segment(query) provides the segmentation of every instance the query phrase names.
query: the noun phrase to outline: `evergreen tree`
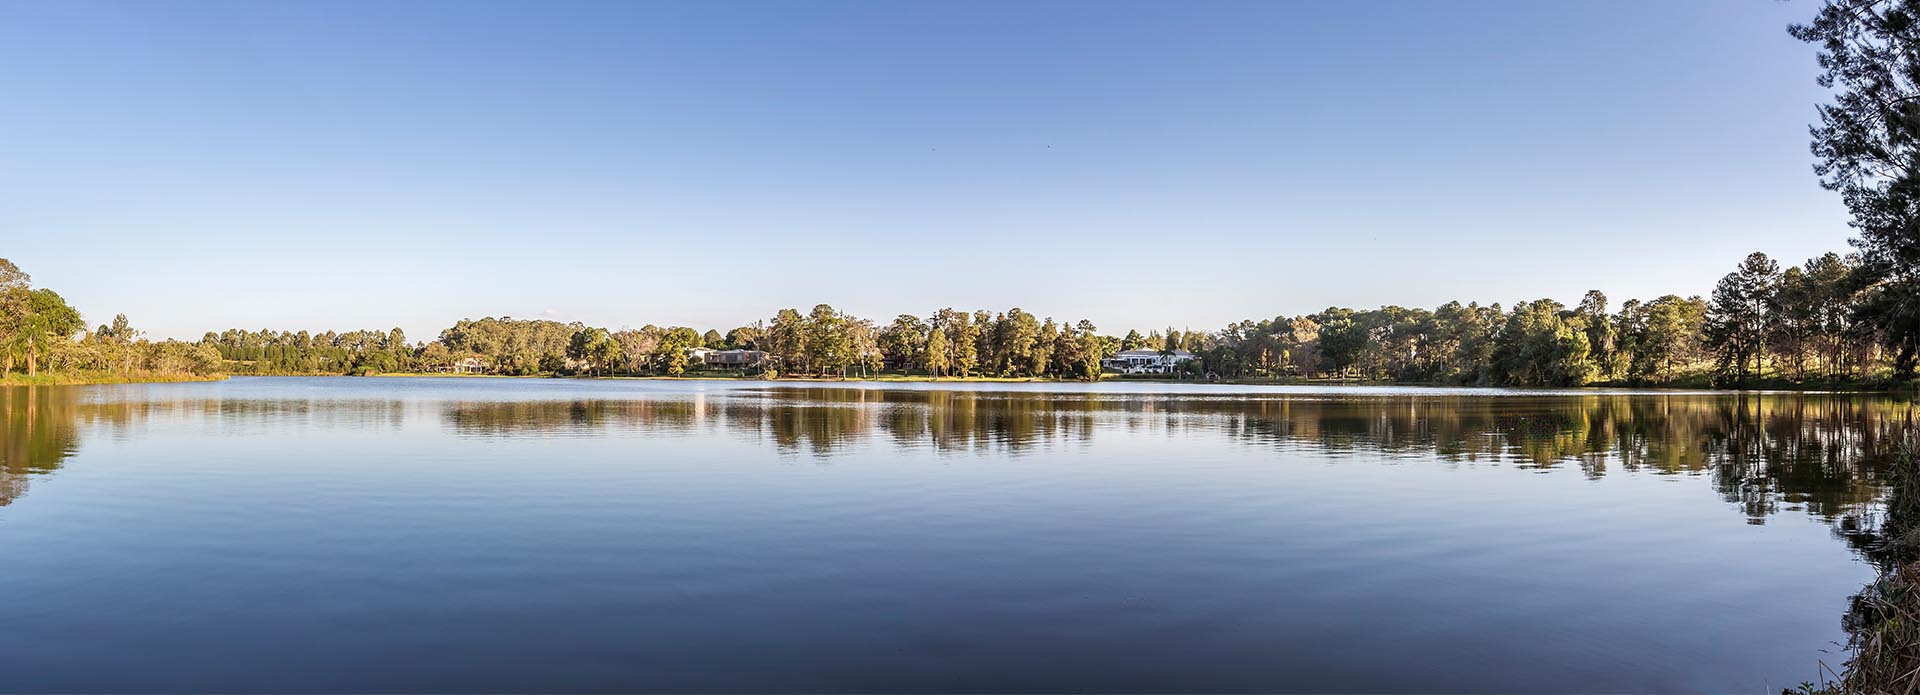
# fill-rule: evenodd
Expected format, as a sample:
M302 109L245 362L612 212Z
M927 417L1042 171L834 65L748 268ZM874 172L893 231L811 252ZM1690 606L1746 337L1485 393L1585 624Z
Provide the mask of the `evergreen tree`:
M1750 373L1757 371L1774 315L1775 284L1779 274L1778 264L1762 253L1753 253L1733 272L1722 278L1713 291L1709 312L1708 343L1718 352L1721 373L1733 376L1738 384L1744 386Z

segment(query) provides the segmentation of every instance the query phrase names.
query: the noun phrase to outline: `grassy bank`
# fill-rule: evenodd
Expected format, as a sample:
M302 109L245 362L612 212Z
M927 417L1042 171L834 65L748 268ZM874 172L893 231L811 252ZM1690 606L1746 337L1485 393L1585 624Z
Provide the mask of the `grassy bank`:
M1880 571L1878 578L1854 598L1847 619L1850 657L1844 669L1839 691L1850 693L1920 693L1920 453L1911 444L1895 463L1889 477L1890 488L1885 516L1874 545L1869 551Z
M1905 695L1920 693L1920 448L1910 441L1888 470L1889 493L1879 527L1863 533L1858 542L1877 570L1877 577L1852 598L1843 624L1849 636L1846 660L1836 680L1819 687L1809 683L1785 695Z
M771 381L813 383L887 382L894 383L1086 383L1045 377L933 377L923 374L882 373L863 376L781 376L770 379L759 375L747 375L736 372L688 372L680 376L632 374L593 376L547 372L521 375L390 372L355 375L314 372L276 372L272 373L235 373L234 376L369 376L407 378L436 378L543 379L558 378L628 380ZM1743 389L1719 385L1705 378L1656 383L1597 382L1569 388L1610 388L1734 391L1807 391L1882 392L1912 390L1916 385L1882 380L1862 381L1813 381L1799 382L1781 379L1753 379ZM1385 386L1474 388L1491 386L1440 381L1430 382L1353 378L1320 378L1298 377L1221 379L1213 380L1153 375L1127 375L1109 374L1101 381L1125 383L1206 384L1254 386Z
M368 376L392 377L489 378L566 378L608 380L750 381L812 382L825 383L869 382L998 383L1051 382L1059 380L1042 378L964 377L948 377L934 378L922 375L876 374L863 377L857 375L845 377L784 376L769 379L756 375L751 376L734 373L689 372L680 376L656 375L623 375L597 376L549 374L515 375L424 373L381 373ZM287 375L278 374L270 376L337 376L341 375Z
M128 373L108 372L81 372L77 373L42 373L37 375L15 374L0 376L0 386L46 386L115 384L196 382L225 380L227 375L196 375L187 373L135 372Z

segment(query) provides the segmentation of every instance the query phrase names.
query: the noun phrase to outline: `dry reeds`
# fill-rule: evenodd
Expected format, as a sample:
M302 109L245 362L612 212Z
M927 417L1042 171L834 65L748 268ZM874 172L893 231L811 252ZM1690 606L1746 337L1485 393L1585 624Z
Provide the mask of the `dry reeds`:
M1886 514L1877 546L1868 552L1882 569L1879 577L1855 596L1844 623L1849 635L1849 657L1838 682L1829 685L1829 691L1865 695L1920 695L1920 453L1910 443L1894 462L1890 470Z

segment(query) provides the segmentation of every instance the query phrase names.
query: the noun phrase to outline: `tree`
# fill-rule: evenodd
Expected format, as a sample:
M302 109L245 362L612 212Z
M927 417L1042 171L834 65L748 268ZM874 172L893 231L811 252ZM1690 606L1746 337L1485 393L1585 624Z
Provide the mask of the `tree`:
M779 310L767 332L765 349L782 371L807 371L807 321L793 308Z
M726 347L737 349L759 349L758 345L764 336L764 330L757 321L755 325L738 327L729 331L724 340Z
M620 359L627 372L634 373L650 370L652 358L661 336L661 330L651 324L637 330L627 329L610 334L620 351Z
M1774 292L1769 332L1764 341L1774 356L1775 364L1785 366L1795 378L1805 378L1808 372L1807 362L1811 348L1816 345L1819 326L1819 290L1801 267L1788 267L1778 278Z
M995 371L1004 376L1036 375L1031 369L1034 365L1033 354L1040 331L1040 322L1032 315L1016 307L1009 310L997 321L992 343L993 347Z
M1744 386L1750 372L1757 371L1773 313L1775 287L1779 273L1778 264L1762 253L1752 253L1734 272L1722 278L1712 294L1708 327L1708 343L1717 350L1721 372L1734 375L1738 384Z
M1516 303L1495 341L1491 366L1492 373L1500 383L1521 386L1568 386L1584 384L1591 376L1592 366L1588 360L1589 350L1587 335L1573 313L1555 301L1543 299L1537 301Z
M949 327L950 333L948 337L952 345L953 354L952 367L965 379L979 364L978 340L980 333L979 327L972 322L972 317L964 312L956 312Z
M1665 295L1643 305L1633 301L1624 305L1616 324L1630 347L1629 376L1635 380L1671 381L1676 375L1676 368L1689 366L1703 358L1704 338L1708 309L1706 301L1699 297L1683 298L1676 295Z
M1078 352L1080 370L1078 376L1083 379L1093 381L1099 380L1103 374L1102 360L1110 355L1104 342L1091 321L1083 319L1077 325L1079 348Z
M30 277L9 260L0 257L0 353L4 353L4 360L0 360L0 377L10 372L14 363L15 353L14 347L17 342L29 309L30 289Z
M15 264L6 258L0 258L0 289L27 289L31 283L31 278Z
M845 372L855 361L851 336L846 317L827 304L819 304L814 307L805 320L805 352L808 364L822 375L832 372L845 376Z
M1321 328L1317 320L1309 316L1303 316L1288 320L1281 337L1285 352L1282 359L1284 367L1288 370L1304 374L1312 374L1321 369L1325 359L1319 345Z
M948 342L945 331L939 328L932 328L926 338L926 367L931 377L938 378L945 375L950 368L950 359L948 355Z
M1355 312L1350 309L1332 307L1311 318L1317 326L1317 346L1319 354L1330 370L1344 375L1360 362L1370 337L1365 325L1355 321Z
M1624 361L1617 359L1617 336L1607 311L1607 297L1600 290L1588 290L1574 310L1575 317L1584 327L1589 346L1589 357L1601 377L1609 379L1619 376Z
M984 373L999 367L999 359L995 352L997 343L996 321L993 315L986 310L977 310L973 313L971 325L974 329L974 352L978 369Z
M104 340L122 344L131 342L137 338L140 332L130 327L129 321L124 312L116 315L111 323L102 325L96 330L96 335Z
M37 375L40 359L59 342L71 339L74 334L84 329L84 323L79 313L66 303L64 299L52 290L44 288L27 292L25 315L19 319L6 347L9 353L8 367L10 371L12 354L22 355L29 375Z
M586 364L589 375L610 373L623 359L625 352L620 342L602 328L585 328L572 335L567 352L570 358L581 361Z
M1053 354L1057 346L1060 329L1051 318L1046 318L1039 327L1028 355L1028 370L1032 376L1042 376L1050 371L1053 361Z
M1434 371L1435 378L1456 383L1477 383L1485 381L1492 351L1494 334L1503 321L1498 306L1482 307L1475 303L1463 305L1455 301L1440 306L1433 313L1433 344L1431 348L1438 365Z
M901 314L880 334L879 348L885 359L905 371L923 363L926 359L925 354L929 338L927 325L918 317L910 314Z
M441 333L440 340L455 354L484 356L494 372L521 375L555 371L564 367L572 336L584 328L582 324L540 320L516 320L509 317L488 317L478 320L462 320ZM357 352L366 348L363 331L339 336L329 333L314 337L317 346L333 345Z
M1828 253L1805 263L1804 276L1814 309L1813 328L1823 372L1830 378L1846 374L1848 359L1859 325L1857 319L1861 318L1855 310L1857 296L1861 288L1861 273L1856 273L1857 259L1842 257L1834 253Z
M842 313L841 320L846 332L849 349L849 365L861 367L863 378L870 371L878 371L882 366L882 353L878 342L879 330L870 320L858 318Z
M1868 289L1860 314L1893 352L1895 373L1902 378L1912 378L1920 340L1920 307L1910 301L1920 296L1920 49L1920 0L1828 0L1812 23L1791 26L1792 36L1819 46L1819 86L1832 90L1832 101L1818 106L1819 123L1810 129L1816 171L1824 188L1839 192L1859 236L1854 242L1864 256L1862 286Z
M684 374L688 358L688 351L699 343L700 336L691 328L675 327L664 331L656 345L653 357L654 362L663 365L667 375L678 377Z

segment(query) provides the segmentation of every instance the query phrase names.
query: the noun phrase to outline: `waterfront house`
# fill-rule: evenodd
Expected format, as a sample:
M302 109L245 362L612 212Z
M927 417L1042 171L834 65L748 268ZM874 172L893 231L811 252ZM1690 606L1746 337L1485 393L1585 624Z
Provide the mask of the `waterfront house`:
M1170 352L1164 352L1160 350L1142 348L1122 351L1113 357L1101 360L1103 367L1125 374L1161 374L1173 372L1178 366L1195 358L1194 354L1185 350L1174 350Z
M709 368L720 369L745 369L761 365L766 358L766 353L758 350L734 349L730 350L709 351L704 355L704 362Z

